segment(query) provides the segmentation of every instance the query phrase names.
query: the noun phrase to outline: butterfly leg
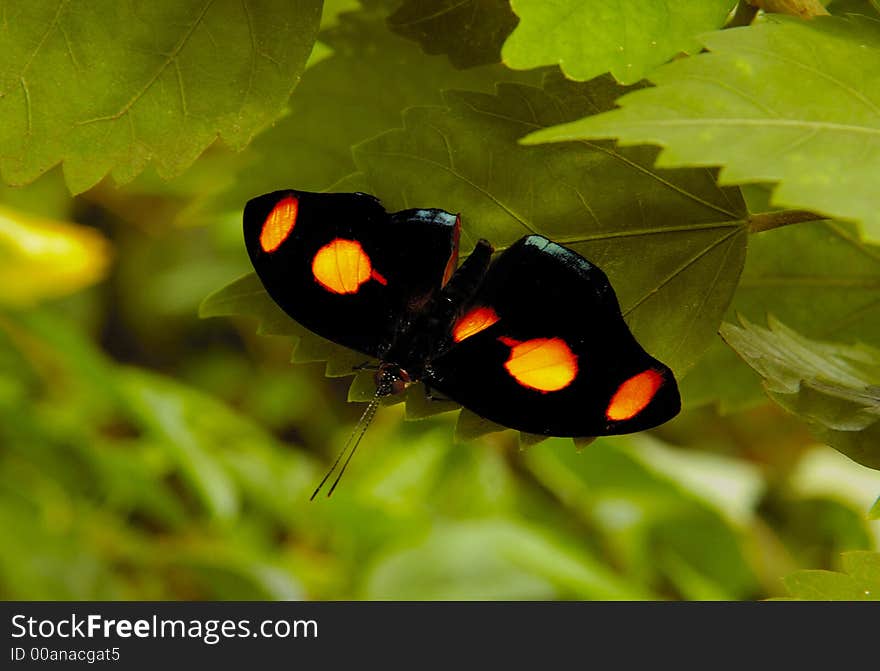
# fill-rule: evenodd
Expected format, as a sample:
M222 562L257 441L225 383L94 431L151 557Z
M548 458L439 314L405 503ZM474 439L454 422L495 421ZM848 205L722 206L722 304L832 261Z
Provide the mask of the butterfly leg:
M366 370L373 371L377 371L381 368L378 363L373 361L365 361L361 363L351 367L353 371L361 371Z

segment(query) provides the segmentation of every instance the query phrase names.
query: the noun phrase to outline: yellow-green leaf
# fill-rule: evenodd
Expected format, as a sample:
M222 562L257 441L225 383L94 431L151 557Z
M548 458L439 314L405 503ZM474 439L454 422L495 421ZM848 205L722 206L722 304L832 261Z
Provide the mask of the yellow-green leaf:
M843 553L842 560L844 573L820 570L809 570L799 571L785 578L784 583L793 598L801 600L845 600L849 601L860 600L880 600L880 553L865 551Z
M624 145L648 143L664 146L657 163L661 166L723 166L719 179L725 184L768 182L778 184L771 199L774 205L809 209L832 217L861 221L868 236L880 240L880 192L877 188L877 176L880 171L880 21L855 15L844 18L823 16L807 22L780 16L759 25L711 33L701 38L710 52L667 64L649 76L657 86L628 94L619 100L620 109L532 133L526 143L556 142L592 138L616 138Z
M503 46L503 61L512 68L524 69L547 65L559 65L568 77L579 80L587 80L609 71L621 83L628 84L638 82L653 68L665 62L680 52L695 53L701 47L696 35L722 26L736 0L702 0L695 2L620 0L611 3L606 0L512 0L512 9L522 20Z

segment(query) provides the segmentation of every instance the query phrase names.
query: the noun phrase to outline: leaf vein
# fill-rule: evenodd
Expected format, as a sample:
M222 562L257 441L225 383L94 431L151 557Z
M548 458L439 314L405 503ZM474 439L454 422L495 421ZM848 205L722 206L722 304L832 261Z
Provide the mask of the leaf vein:
M133 107L151 88L171 63L175 61L197 28L203 21L214 0L207 0L200 13L189 27L180 40L156 71L139 91L114 114L97 117L78 122L77 125L82 126L100 122L117 120L129 112Z
M489 199L503 210L528 231L532 233L539 233L525 219L484 188L464 175L434 160L421 156L399 152L377 151L369 152L378 156L384 156L393 158L406 159L422 162L437 167L451 174Z
M626 316L636 309L649 298L656 293L663 287L715 248L729 240L735 235L742 232L738 226L729 233L721 237L688 259L680 266L674 270L668 275L656 286L642 296L633 304L626 309L622 314Z
M731 219L736 220L740 218L737 214L711 202L705 200L668 180L665 179L656 173L632 161L621 154L612 150L608 149L589 141L581 140L582 143L617 159L626 164L630 167L642 173L655 179L663 185L700 204L715 211L730 217Z
M742 52L749 52L770 59L774 59L804 70L828 81L840 88L853 97L861 102L872 111L876 114L880 114L880 108L872 101L860 92L844 82L814 67L800 61L788 58L777 53L767 51L745 45L739 45L738 50Z

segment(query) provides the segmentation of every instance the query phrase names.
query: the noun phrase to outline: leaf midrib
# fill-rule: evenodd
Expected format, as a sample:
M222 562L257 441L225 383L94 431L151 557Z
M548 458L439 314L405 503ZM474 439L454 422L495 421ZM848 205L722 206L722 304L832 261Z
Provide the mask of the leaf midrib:
M439 18L447 14L451 14L456 10L468 4L474 0L461 0L461 1L447 7L442 8L429 15L419 17L411 21L404 21L394 22L390 25L401 27L410 27L429 22Z
M815 130L825 130L837 132L880 136L880 128L830 122L793 119L769 119L730 117L716 117L704 118L670 119L651 119L636 121L618 121L616 125L618 129L622 127L636 128L641 127L678 127L711 126L756 127L768 126L786 127ZM579 136L568 137L560 134L556 139L563 139L580 140ZM606 137L619 137L611 134ZM576 125L578 121L571 124Z
M590 148L601 152L654 179L665 186L702 205L730 217L733 221L740 218L737 214L705 200L665 179L656 173L630 160L611 149L605 148L578 137L571 137L570 140L575 140ZM458 101L476 113L535 129L539 131L554 127L550 127L482 109L463 98L457 98ZM718 191L723 194L724 190L719 186ZM526 98L525 102L531 106Z

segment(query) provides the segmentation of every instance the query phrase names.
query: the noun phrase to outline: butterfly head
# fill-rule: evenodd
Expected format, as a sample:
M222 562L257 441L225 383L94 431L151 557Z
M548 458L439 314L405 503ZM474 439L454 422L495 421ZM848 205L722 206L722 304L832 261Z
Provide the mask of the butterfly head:
M376 397L383 397L402 393L413 381L411 376L402 368L396 364L382 362L376 374Z

